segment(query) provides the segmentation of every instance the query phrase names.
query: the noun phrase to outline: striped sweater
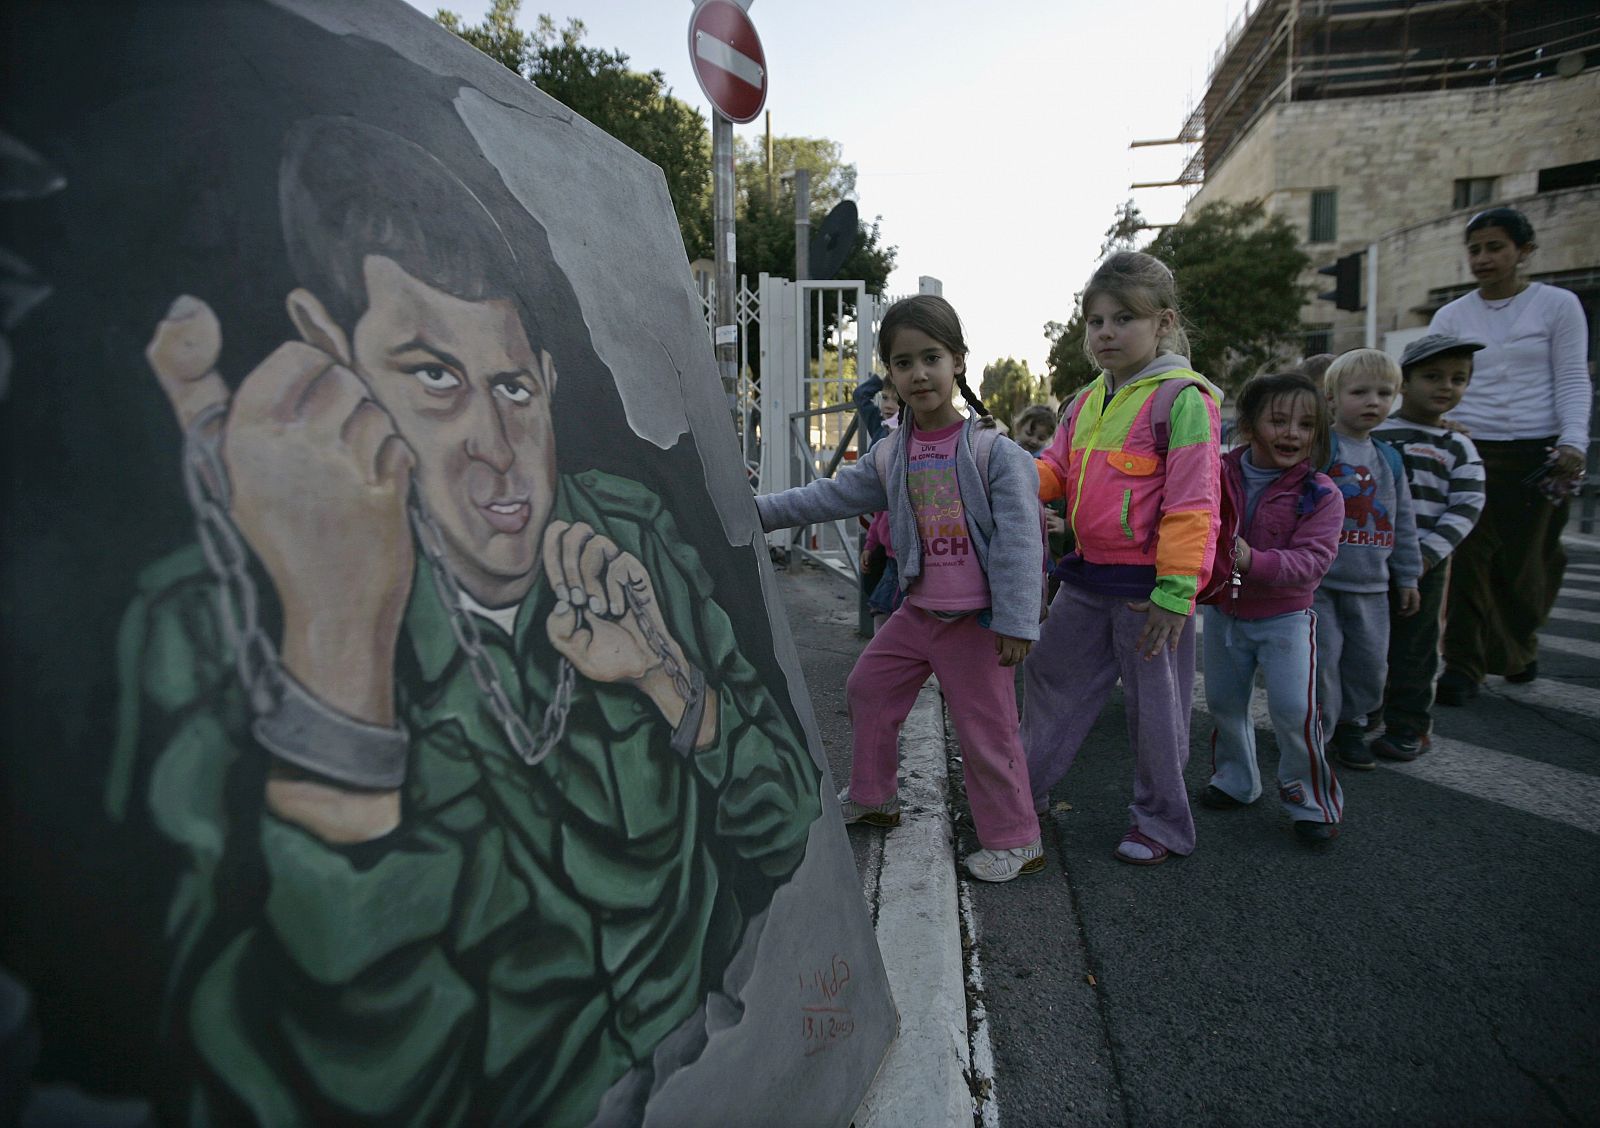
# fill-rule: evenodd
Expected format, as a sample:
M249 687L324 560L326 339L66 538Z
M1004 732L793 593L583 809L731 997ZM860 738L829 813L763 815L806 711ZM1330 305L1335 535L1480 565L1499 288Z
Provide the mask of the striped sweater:
M1478 522L1484 505L1484 468L1472 440L1459 432L1412 422L1396 414L1376 429L1373 434L1400 449L1411 489L1417 530L1425 569L1431 569L1449 556Z

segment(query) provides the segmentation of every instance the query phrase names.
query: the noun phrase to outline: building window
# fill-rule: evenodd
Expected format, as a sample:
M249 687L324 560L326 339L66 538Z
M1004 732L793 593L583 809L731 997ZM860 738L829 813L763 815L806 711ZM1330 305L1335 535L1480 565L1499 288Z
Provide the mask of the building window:
M1543 169L1538 173L1537 191L1542 193L1556 190L1600 184L1600 160L1596 160Z
M1453 208L1457 210L1480 206L1489 203L1494 197L1496 178L1491 177L1455 179Z
M1309 328L1305 333L1303 355L1309 357L1332 352L1332 327Z
M1312 192L1308 241L1312 243L1321 243L1334 242L1337 238L1336 210L1337 206L1337 189L1317 189Z

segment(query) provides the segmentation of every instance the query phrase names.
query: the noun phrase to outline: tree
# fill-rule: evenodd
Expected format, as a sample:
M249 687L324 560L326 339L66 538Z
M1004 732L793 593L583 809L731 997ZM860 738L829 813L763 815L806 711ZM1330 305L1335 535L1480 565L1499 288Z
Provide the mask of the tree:
M855 164L844 162L840 143L824 138L774 136L771 183L773 190L769 198L775 203L783 185L782 176L804 168L810 175L809 189L812 212L825 214L840 201L854 197L857 172ZM764 143L735 137L735 176L737 196L741 206L747 204L752 194L768 195L768 170Z
M1300 335L1300 310L1311 288L1299 280L1311 261L1299 248L1294 228L1281 217L1267 214L1260 200L1241 203L1218 202L1201 207L1189 220L1161 231L1143 250L1167 264L1175 274L1179 305L1189 335L1191 367L1231 390L1251 373L1279 358ZM1068 322L1047 322L1045 335L1052 340L1049 363L1051 391L1062 399L1093 377L1096 368L1084 353L1079 294ZM1107 253L1131 248L1131 238L1146 225L1131 202L1121 207L1102 247Z
M1136 203L1130 198L1116 208L1114 223L1106 230L1100 249L1100 256L1102 260L1116 252L1136 250L1139 234L1149 228Z
M1299 247L1295 229L1282 216L1268 215L1260 200L1243 203L1218 202L1201 207L1189 221L1164 229L1146 249L1174 270L1181 311L1189 327L1191 366L1230 389L1261 367L1278 359L1301 334L1300 311L1312 288L1299 280L1311 261Z
M1094 378L1099 370L1084 351L1085 327L1079 307L1081 298L1081 290L1073 299L1073 311L1067 323L1052 321L1046 323L1044 333L1051 342L1051 348L1047 357L1047 381L1051 394L1061 401L1066 401L1081 387Z
M582 42L587 29L575 18L559 31L549 15L541 15L532 34L516 27L522 0L495 0L483 24L468 28L455 13L441 9L436 16L439 23L659 166L664 173L688 257L707 257L711 254L710 143L706 121L698 111L672 96L661 70L642 73L628 69L628 55L587 46Z
M1043 382L1030 371L1026 361L1008 357L984 367L978 390L981 398L994 416L1009 426L1023 407L1042 400L1044 393Z
M773 138L773 194L768 196L765 146L736 137L735 174L738 221L738 272L752 278L763 272L784 277L792 277L795 249L793 180L783 181L778 174L802 168L810 173L810 222L814 231L836 204L855 195L856 165L844 161L840 144L829 139L779 136ZM880 216L869 223L859 220L856 247L836 274L842 278L857 278L866 282L870 292L881 293L895 264L896 248L881 246Z
M765 154L740 140L736 144L737 244L736 274L754 281L763 272L779 277L793 277L795 258L795 206L793 182L781 183L774 175L774 196L767 196ZM784 161L796 162L811 172L812 193L809 212L813 231L820 225L829 211L847 193L853 194L856 166L843 162L839 144L826 139L775 137L775 168L784 168ZM870 222L859 220L855 247L837 272L837 278L862 279L870 293L882 294L896 262L896 247L882 245L880 216ZM823 303L824 340L837 328L838 307L831 301ZM759 374L759 325L749 326L751 367ZM820 359L815 333L808 335L807 346L812 360ZM846 299L842 306L848 315L854 312L854 300Z

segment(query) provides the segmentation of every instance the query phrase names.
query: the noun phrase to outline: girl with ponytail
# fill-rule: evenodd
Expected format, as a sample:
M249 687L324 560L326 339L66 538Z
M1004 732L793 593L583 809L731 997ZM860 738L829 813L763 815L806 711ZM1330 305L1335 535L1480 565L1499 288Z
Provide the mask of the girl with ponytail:
M968 384L965 340L955 310L941 297L923 295L898 301L885 313L879 333L879 356L903 405L901 428L833 478L756 499L764 530L777 529L887 509L905 602L888 619L861 655L846 685L854 741L851 781L840 797L845 822L887 827L899 824L897 734L929 672L937 675L961 743L967 792L981 849L966 858L967 871L982 881L1004 881L1043 870L1044 857L1019 730L1013 673L1039 634L1044 551L1033 458L995 430L982 430L955 405L955 391L983 418L990 413Z

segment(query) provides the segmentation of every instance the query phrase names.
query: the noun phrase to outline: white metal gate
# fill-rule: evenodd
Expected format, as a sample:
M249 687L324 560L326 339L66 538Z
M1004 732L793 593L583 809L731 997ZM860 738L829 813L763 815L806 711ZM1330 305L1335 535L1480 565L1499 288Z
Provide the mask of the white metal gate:
M800 281L765 278L761 320L763 417L769 421L761 469L760 492L773 492L833 475L841 465L867 449L857 430L854 391L873 368L876 303L863 281ZM768 534L769 543L799 551L851 580L858 576L859 525L854 518ZM773 426L781 421L786 425L785 441L779 442Z

